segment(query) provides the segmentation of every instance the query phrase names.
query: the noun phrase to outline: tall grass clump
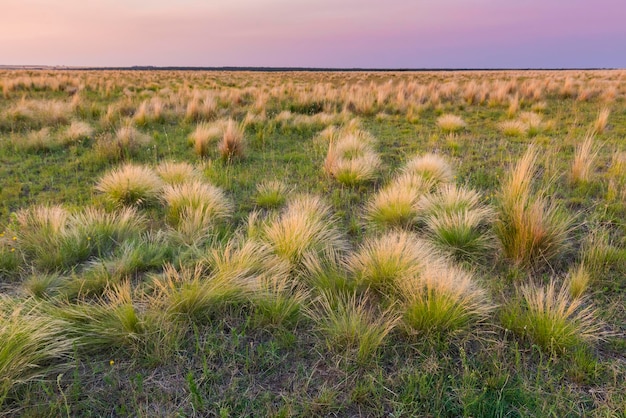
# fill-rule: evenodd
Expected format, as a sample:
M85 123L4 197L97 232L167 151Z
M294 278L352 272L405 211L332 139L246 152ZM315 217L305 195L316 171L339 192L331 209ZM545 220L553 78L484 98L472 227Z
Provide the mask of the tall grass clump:
M498 197L498 217L495 223L495 232L501 244L505 256L518 265L525 266L537 266L539 262L549 263L562 253L568 245L568 234L573 222L572 218L553 202L546 199L541 192L535 193L532 189L532 181L535 174L535 166L537 158L537 151L535 147L531 146L510 172L501 187Z
M613 154L611 163L607 174L608 174L609 181L607 193L607 200L612 201L619 201L626 202L626 152L615 151Z
M341 183L350 186L370 181L374 178L376 172L380 165L380 159L373 147L373 138L368 133L358 131L357 132L344 135L329 143L327 155L324 165L325 172Z
M77 231L77 235L84 237L83 239L88 242L89 251L89 255L97 256L101 257L112 252L117 246L130 239L137 239L145 230L147 222L146 218L138 214L134 208L130 207L121 208L113 212L107 212L98 208L87 208L82 211L71 216L69 223L69 227Z
M155 169L156 174L161 178L163 182L169 185L178 185L195 180L200 180L202 177L200 170L196 167L188 163L184 162L162 161Z
M396 178L389 184L381 189L370 199L365 208L365 219L378 228L395 227L406 228L415 225L417 221L418 209L418 205L420 198L431 190L433 182L424 177L406 173Z
M514 137L524 136L527 132L528 128L526 124L519 120L511 120L509 121L504 121L499 125L500 129L505 136Z
M280 207L284 205L286 201L289 188L282 182L278 180L271 181L265 181L256 185L257 193L255 199L255 204L261 208L272 209Z
M603 336L601 323L596 319L594 310L589 306L584 305L584 300L580 298L571 299L568 290L565 286L558 288L552 279L547 286L529 285L520 286L518 298L512 301L505 307L502 316L504 326L524 338L539 346L547 352L556 354L565 352L580 344L595 342Z
M570 296L575 299L582 297L588 288L592 280L592 277L588 270L583 263L581 263L576 266L571 267L566 277L566 283Z
M434 186L453 182L454 178L454 171L448 162L442 157L432 153L428 153L421 156L417 156L406 162L403 168L403 172L414 175L423 177L427 180L432 181Z
M337 226L337 220L330 214L330 209L318 196L301 195L293 198L277 218L267 221L260 232L260 238L269 244L275 254L289 262L293 269L299 267L306 256L320 258L334 257L338 253L344 252L347 248L347 241Z
M198 216L202 216L205 221L214 223L229 217L233 210L233 205L221 189L213 185L196 180L175 185L168 185L163 188L162 199L165 203L167 207L167 221L174 226L178 225L185 216L196 216L191 213L196 211Z
M598 114L593 126L593 132L598 134L602 134L605 130L607 125L610 114L610 109L608 108L603 108Z
M126 164L108 172L100 179L95 188L97 191L102 192L107 200L117 206L147 206L157 201L163 188L163 184L161 180L152 169L141 165Z
M405 330L409 335L430 336L436 336L449 335L468 330L473 326L485 321L493 306L489 301L487 293L476 284L470 272L448 265L442 260L432 260L416 275L404 275L398 283L402 319Z
M426 228L429 238L446 253L451 255L458 260L471 261L481 257L493 246L489 232L489 227L493 220L494 214L492 210L482 204L480 194L465 187L459 187L452 184L441 186L436 192L422 196L418 204L419 218Z
M71 266L89 257L89 244L85 237L69 226L70 213L59 206L33 206L17 212L10 232L14 237L19 250L23 253L26 261L32 266L45 271L53 271Z
M107 288L102 296L92 301L80 301L76 303L63 302L49 309L50 314L67 322L67 335L76 341L80 350L87 352L96 352L113 348L120 349L135 350L143 338L143 323L140 313L133 300L130 283L127 281Z
M214 144L217 143L224 134L228 121L224 120L220 120L212 123L208 123L204 122L197 125L193 132L189 136L189 141L197 155L203 158L208 157Z
M177 269L170 265L166 265L161 275L153 277L152 284L154 291L149 301L151 308L160 310L173 319L182 321L203 322L209 321L216 314L223 311L226 307L245 301L256 287L256 281L240 274L210 274L200 263L193 266L182 266Z
M375 312L367 298L356 294L337 296L324 292L315 300L314 307L308 310L308 315L317 325L318 329L324 337L329 350L359 364L366 364L372 361L376 355L385 338L394 328L399 320L392 310L382 312Z
M102 136L95 144L96 152L103 157L110 160L125 160L138 154L143 149L153 142L152 137L139 131L131 124L127 123L117 129L113 136L107 135Z
M60 147L60 143L56 140L49 127L45 127L39 130L30 131L23 136L19 136L13 139L13 142L16 148L24 150L28 152L40 152L53 150Z
M458 132L465 129L466 125L465 121L459 116L450 114L445 114L437 118L437 125L445 132L449 133L453 133Z
M570 175L570 182L574 184L587 183L593 173L594 164L600 149L594 145L594 135L588 133L582 143L578 144L575 151L574 159L571 166Z
M94 133L94 129L89 123L82 121L73 121L66 129L62 131L61 136L62 141L64 145L75 143L79 141L88 139L92 137Z
M412 233L404 231L392 231L381 236L368 238L347 260L348 269L359 286L377 291L386 294L394 294L397 290L398 283L406 276L416 276L431 261L436 258L436 254L432 247Z
M218 150L223 160L227 161L231 161L243 158L245 154L246 144L243 127L231 119L228 122L225 128L221 139L218 145Z
M40 304L31 300L17 300L5 295L0 295L0 407L4 404L11 391L15 389L20 385L40 380L69 368L71 363L71 358L76 340L67 335L68 324L62 320L49 317L41 312Z

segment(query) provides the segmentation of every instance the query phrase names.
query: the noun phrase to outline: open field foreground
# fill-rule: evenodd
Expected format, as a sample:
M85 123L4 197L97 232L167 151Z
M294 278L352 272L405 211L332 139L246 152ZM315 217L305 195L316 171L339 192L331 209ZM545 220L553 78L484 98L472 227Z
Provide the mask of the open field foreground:
M626 413L626 71L346 72L2 71L0 82L0 416L447 416L620 417Z

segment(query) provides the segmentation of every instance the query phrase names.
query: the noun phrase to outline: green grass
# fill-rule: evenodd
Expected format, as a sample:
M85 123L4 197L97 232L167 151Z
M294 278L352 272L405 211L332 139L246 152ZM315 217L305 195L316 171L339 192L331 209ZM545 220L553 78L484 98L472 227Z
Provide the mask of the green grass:
M275 73L239 72L98 72L0 71L3 99L0 103L0 310L0 410L9 416L622 416L625 410L626 254L624 139L626 135L625 92L618 72ZM596 132L590 150L577 145L590 131ZM445 126L447 115L457 115L464 124ZM573 175L573 161L584 169Z

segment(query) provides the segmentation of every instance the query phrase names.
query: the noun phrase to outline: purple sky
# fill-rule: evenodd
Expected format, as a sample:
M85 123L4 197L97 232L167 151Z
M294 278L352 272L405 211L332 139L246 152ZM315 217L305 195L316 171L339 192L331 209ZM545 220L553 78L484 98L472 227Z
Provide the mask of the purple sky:
M626 0L170 0L0 0L0 64L11 65L129 66L134 65L179 66L279 66L401 68L451 68L626 67Z

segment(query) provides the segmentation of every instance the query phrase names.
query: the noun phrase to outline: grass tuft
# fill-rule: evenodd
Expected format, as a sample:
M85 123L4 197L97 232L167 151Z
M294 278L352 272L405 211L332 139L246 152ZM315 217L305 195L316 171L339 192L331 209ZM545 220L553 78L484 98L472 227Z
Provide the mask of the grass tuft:
M147 206L157 201L163 188L162 182L155 172L149 168L141 165L126 164L110 171L101 178L96 186L96 190L104 193L106 199L117 206Z
M594 342L603 337L601 324L596 320L594 310L588 306L584 306L584 300L580 298L571 300L568 290L565 286L558 289L555 283L552 279L547 286L525 285L520 287L520 297L510 302L505 308L503 315L503 322L506 328L510 329L521 337L526 338L549 353L563 353L581 344Z

